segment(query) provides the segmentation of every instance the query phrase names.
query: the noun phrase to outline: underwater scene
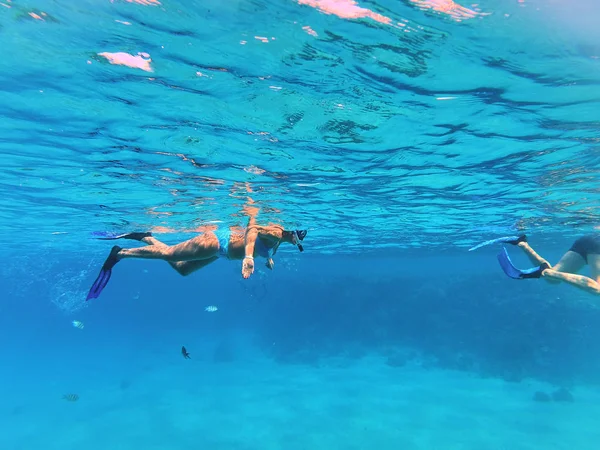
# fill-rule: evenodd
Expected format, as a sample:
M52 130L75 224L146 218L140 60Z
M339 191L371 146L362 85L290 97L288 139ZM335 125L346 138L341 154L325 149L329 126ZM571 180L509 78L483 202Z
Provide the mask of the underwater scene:
M0 0L0 238L2 262L0 269L0 450L210 449L271 450L598 450L600 439L600 2L587 0Z

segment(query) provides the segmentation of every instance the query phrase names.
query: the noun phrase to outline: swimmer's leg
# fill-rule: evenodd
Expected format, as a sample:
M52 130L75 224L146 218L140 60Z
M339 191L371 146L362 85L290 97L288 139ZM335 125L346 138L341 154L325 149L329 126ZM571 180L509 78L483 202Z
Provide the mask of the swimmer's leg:
M97 298L110 280L112 269L117 262L125 258L159 259L174 263L191 261L205 263L193 265L179 265L173 266L181 275L186 275L212 262L218 258L219 243L215 233L208 232L182 243L172 246L166 245L148 235L141 239L157 243L162 245L151 245L141 248L123 249L117 246L113 247L109 256L102 267L100 273L90 289L86 300Z
M537 253L528 243L525 235L518 238L519 239L516 245L522 249L528 258L534 265L539 266L546 264L551 267L551 264Z
M498 256L498 260L503 270L507 276L515 279L540 278L545 270L551 267L550 263L535 252L528 243L525 235L521 235L516 240L507 241L507 243L518 246L524 251L528 258L535 266L533 268L522 270L515 267L512 263L505 248L503 250Z
M186 276L198 270L199 270L215 261L220 258L217 256L216 256L203 260L194 261L190 261L168 262L177 272L183 276Z
M123 249L120 250L117 255L118 260L128 258L151 259L158 259L171 262L186 261L193 261L209 259L218 256L219 244L217 237L213 232L208 232L171 247L150 236L142 239L142 242L150 244L146 247Z
M553 270L561 272L575 274L581 270L586 264L585 260L580 254L573 251L569 250L563 256L556 265L552 267Z
M186 276L200 269L217 260L219 256L215 256L210 258L202 260L192 261L180 261L176 262L168 261L169 265L174 268L177 272L183 276ZM152 236L145 236L141 241L147 244L161 247L168 248L168 245L160 241Z
M517 244L525 253L531 262L535 265L541 266L546 264L555 271L570 273L577 273L584 267L586 263L583 257L579 254L569 249L557 264L553 266L536 252L528 243L524 235Z
M591 271L591 278L597 282L599 285L600 283L600 255L596 254L588 254L588 264L590 265Z
M592 254L588 254L588 260L591 270L591 277L582 276L572 273L579 270L585 265L585 261L582 256L577 253L572 251L568 251L555 267L544 271L543 277L550 280L561 281L568 283L587 292L600 295L600 255Z
M551 264L537 253L528 243L525 234L519 238L519 241L516 245L522 249L530 261L535 265L541 267L548 264L548 267L552 268ZM547 277L549 278L543 278L547 281L552 284L559 284L560 280Z
M565 282L590 293L600 295L600 283L597 278L595 281L591 278L581 275L574 274L556 271L552 269L548 269L543 272L542 277Z
M580 270L584 267L586 263L583 257L576 252L569 250L565 254L555 266L550 266L550 264L533 250L526 241L521 241L517 245L522 248L534 264L539 264L539 267L525 271L520 271L516 272L512 269L518 270L510 262L506 254L497 256L506 274L514 278L543 278L552 283L565 282L592 294L600 295L600 255L589 254L588 258L592 271L592 278L576 274Z

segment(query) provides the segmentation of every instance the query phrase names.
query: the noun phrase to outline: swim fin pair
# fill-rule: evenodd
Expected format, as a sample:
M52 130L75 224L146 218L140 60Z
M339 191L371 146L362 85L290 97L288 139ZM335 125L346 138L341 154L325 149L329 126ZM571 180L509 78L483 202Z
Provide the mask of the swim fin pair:
M497 257L501 267L506 275L513 279L517 279L540 278L544 270L551 268L547 263L545 263L539 266L527 269L522 270L515 267L509 257L507 251L505 247L503 247L503 251L497 255Z
M108 283L110 279L114 265L119 261L117 257L118 253L122 248L114 245L108 257L105 261L97 278L93 284L87 296L86 301L91 299L98 298L102 291ZM134 232L118 235L112 235L104 233L97 239L104 240L128 239L141 241L143 238L152 236L152 233L148 232Z

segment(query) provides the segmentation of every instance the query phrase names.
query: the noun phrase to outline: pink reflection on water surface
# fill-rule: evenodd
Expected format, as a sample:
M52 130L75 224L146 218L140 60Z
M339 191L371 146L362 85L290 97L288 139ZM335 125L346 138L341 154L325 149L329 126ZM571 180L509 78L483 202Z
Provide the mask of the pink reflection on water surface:
M381 23L388 24L392 22L390 18L374 12L366 8L359 7L356 1L352 0L298 0L298 3L302 5L307 5L317 9L327 14L335 15L341 18L348 19L369 18Z
M150 65L151 61L152 61L147 53L139 53L135 56L127 53L121 52L112 53L108 52L101 52L103 53L98 53L98 55L106 58L110 64L121 65L127 66L127 67L140 69L149 72L154 72Z
M474 18L478 16L489 15L487 14L478 12L462 6L456 3L452 0L411 0L409 1L424 10L431 10L440 13L446 14L457 21Z

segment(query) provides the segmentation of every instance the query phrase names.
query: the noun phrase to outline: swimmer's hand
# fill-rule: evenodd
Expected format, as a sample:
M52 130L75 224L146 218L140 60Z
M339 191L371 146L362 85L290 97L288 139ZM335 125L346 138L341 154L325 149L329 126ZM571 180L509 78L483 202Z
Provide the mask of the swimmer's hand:
M267 262L266 263L266 267L272 270L273 270L274 266L274 262L272 258L268 258Z
M243 259L242 268L242 274L244 279L248 279L250 276L254 271L254 261L253 257L247 256Z

